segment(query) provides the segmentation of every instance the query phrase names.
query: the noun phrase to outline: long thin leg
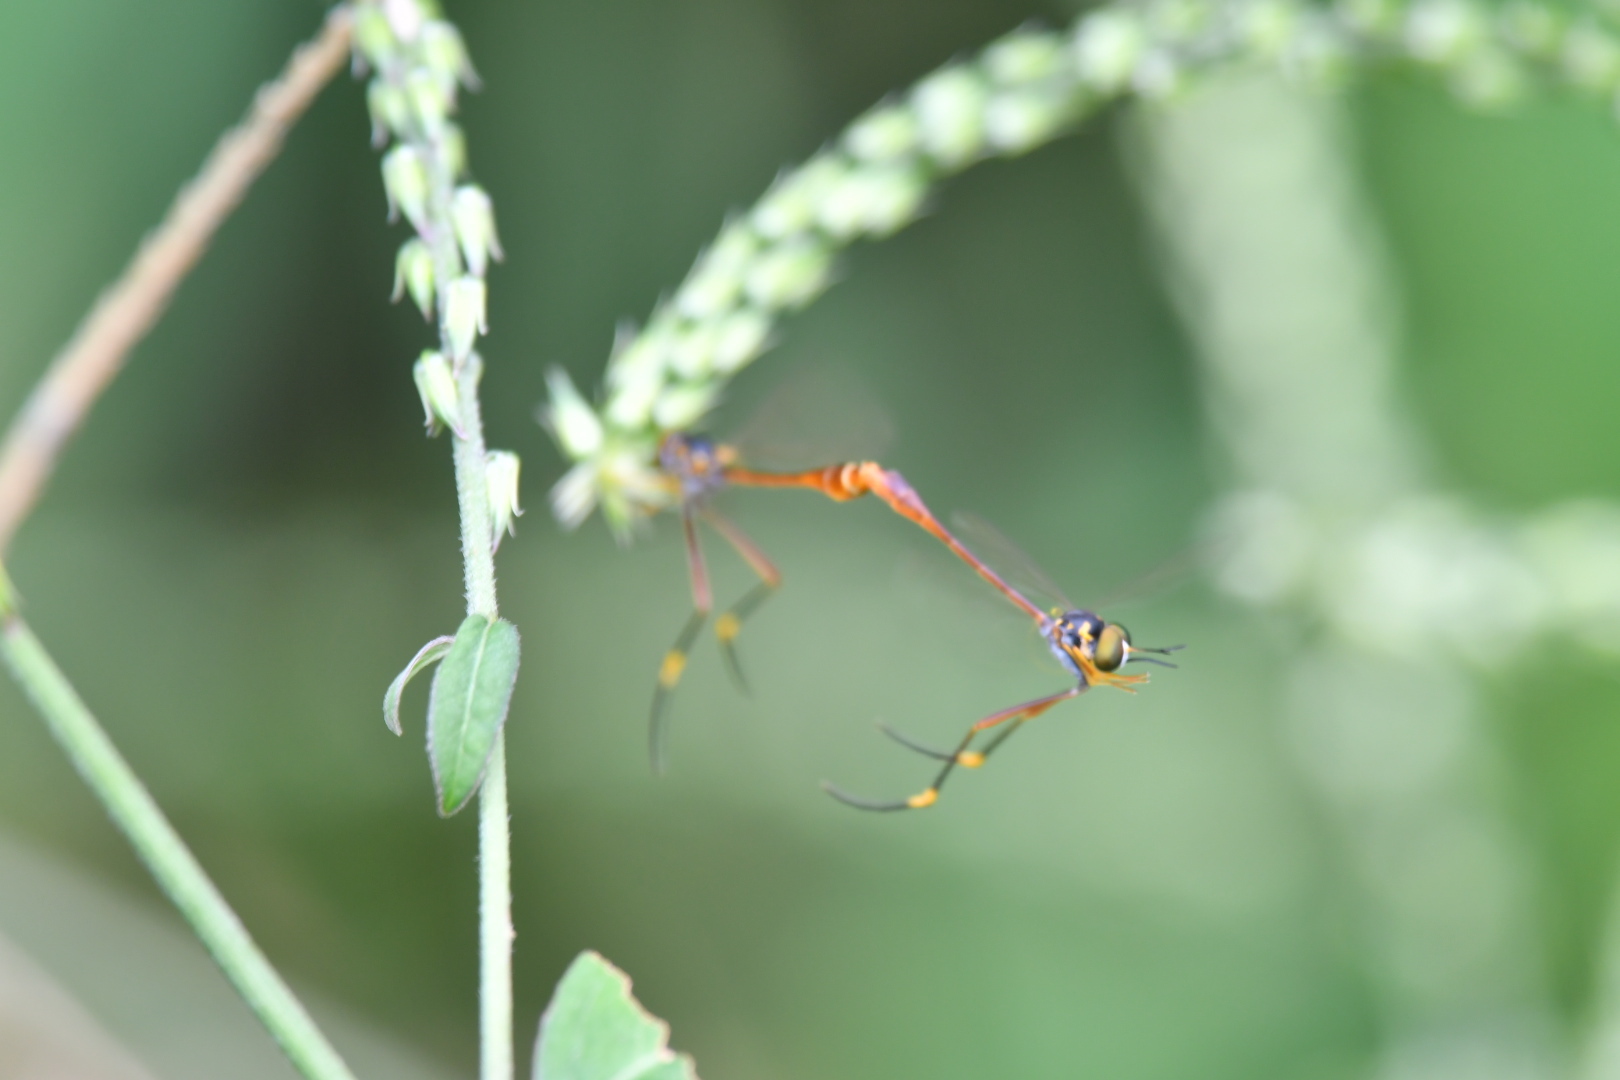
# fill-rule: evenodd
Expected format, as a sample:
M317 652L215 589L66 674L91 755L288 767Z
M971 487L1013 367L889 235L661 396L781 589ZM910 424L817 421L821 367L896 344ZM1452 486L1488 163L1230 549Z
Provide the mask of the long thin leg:
M663 774L667 764L668 702L684 671L691 646L712 609L712 591L706 565L698 537L691 507L683 504L682 511L683 525L693 597L694 610L680 632L673 646L665 655L661 664L651 708L649 724L649 751L653 772Z
M926 755L943 760L944 764L930 786L921 792L908 798L894 801L872 801L853 796L828 783L823 783L823 788L836 799L858 809L884 812L928 808L936 802L943 785L957 766L977 768L1018 728L1060 702L1079 695L1086 687L1079 685L1063 691L994 713L975 723L952 752L941 752L913 742L897 733L886 729L886 733L908 747ZM1009 724L981 751L972 751L969 746L981 732L1003 724Z
M728 519L705 507L703 518L738 552L760 578L759 583L716 620L715 632L728 668L739 688L749 694L749 687L735 649L734 642L744 622L781 584L782 576L777 567L752 540Z
M858 462L795 473L760 472L741 468L726 468L724 476L729 483L745 486L809 488L838 501L845 501L871 493L879 497L897 513L921 527L941 542L1009 600L1038 622L1045 617L1040 608L1016 590L991 568L979 559L936 518L901 474L873 462Z

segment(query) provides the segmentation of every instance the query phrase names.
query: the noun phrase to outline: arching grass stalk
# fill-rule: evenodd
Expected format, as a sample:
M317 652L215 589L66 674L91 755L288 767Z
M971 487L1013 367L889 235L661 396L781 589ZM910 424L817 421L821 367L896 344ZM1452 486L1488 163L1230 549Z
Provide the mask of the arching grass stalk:
M392 143L381 166L392 215L403 215L416 232L401 248L396 263L395 298L408 293L427 318L437 317L440 348L423 352L414 369L431 433L447 426L452 437L468 617L440 668L440 677L459 661L456 650L465 640L481 648L498 619L493 552L517 513L518 460L514 454L486 450L477 396L483 364L473 346L487 329L485 272L491 260L501 258L489 195L466 180L467 162L464 135L452 119L460 89L476 86L476 76L457 30L424 0L368 0L355 5L356 60L374 74L367 90L376 144ZM483 1080L511 1080L513 1069L509 831L502 723L512 683L506 678L497 714L483 729L489 751L458 779L444 777L438 756L434 758L442 813L455 813L476 786L479 790L480 913L480 1074ZM480 651L455 668L465 679L459 712L474 711L485 653ZM509 633L510 678L516 676L515 630L501 623ZM429 753L436 753L434 712L430 708ZM446 787L454 780L466 794L452 797ZM440 706L441 680L435 679L434 709Z
M589 404L560 369L552 373L545 422L573 466L552 491L553 511L570 528L599 508L622 542L647 515L670 506L675 495L656 469L657 446L664 435L697 425L718 400L727 381L768 347L781 317L810 303L830 285L836 255L859 238L882 239L915 220L938 182L988 158L1016 156L1059 137L1116 98L1170 98L1209 73L1237 65L1268 67L1306 83L1332 83L1361 63L1403 60L1437 72L1463 101L1486 108L1512 102L1538 78L1612 96L1620 85L1620 42L1591 0L1572 11L1535 0L1513 0L1497 8L1466 0L1343 0L1335 6L1292 0L1115 0L1063 30L1018 29L964 60L952 62L870 110L807 162L782 174L756 205L729 220L674 293L659 303L644 328L618 336L597 404Z
M160 885L239 992L298 1069L309 1080L355 1080L352 1073L262 953L168 820L17 610L9 583L0 569L0 655L78 771Z

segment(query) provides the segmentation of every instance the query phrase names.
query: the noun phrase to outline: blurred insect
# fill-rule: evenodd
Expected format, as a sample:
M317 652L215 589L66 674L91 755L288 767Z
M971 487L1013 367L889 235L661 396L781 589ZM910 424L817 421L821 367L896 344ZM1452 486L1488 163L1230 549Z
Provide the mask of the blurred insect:
M1074 687L993 713L972 725L954 750L942 750L922 744L883 724L879 728L902 746L944 763L930 785L919 793L896 801L873 801L853 796L827 782L822 785L833 798L858 809L886 812L927 808L935 803L944 784L956 767L978 768L1020 727L1060 702L1073 698L1095 685L1108 685L1132 692L1149 677L1119 673L1126 663L1145 662L1176 667L1163 658L1184 646L1148 647L1134 645L1127 629L1071 602L1026 554L991 525L975 517L961 513L953 519L958 531L979 550L977 554L929 515L924 519L913 517L1015 605L1031 617L1052 655L1077 680ZM996 728L1001 729L977 750L971 747L978 735ZM1030 596L1049 603L1044 610Z
M715 620L715 632L729 671L745 693L748 687L734 645L744 623L782 582L781 572L755 543L711 505L714 495L729 486L810 489L842 503L871 493L972 561L971 557L937 521L901 474L871 461L857 461L798 471L762 471L742 466L738 448L700 435L674 433L666 435L659 448L659 467L679 499L693 599L693 611L661 662L652 705L649 729L650 754L655 772L663 772L667 756L668 705L686 667L689 652L713 609L713 594L697 528L699 520L708 525L733 547L759 578L759 583Z

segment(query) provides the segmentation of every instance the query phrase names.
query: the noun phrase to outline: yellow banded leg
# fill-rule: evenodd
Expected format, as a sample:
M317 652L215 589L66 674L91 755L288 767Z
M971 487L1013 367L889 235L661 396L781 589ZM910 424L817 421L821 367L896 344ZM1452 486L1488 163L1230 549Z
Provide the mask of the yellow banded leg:
M699 610L693 612L679 634L674 645L665 655L661 663L651 709L649 725L649 751L653 772L663 774L667 764L668 702L684 671L691 647L707 618L708 611Z
M751 690L740 664L734 644L744 622L776 589L778 582L762 580L716 620L715 631L727 667L739 689L745 694L750 694Z
M928 808L936 803L943 785L956 767L977 768L1021 726L1059 702L1078 695L1085 687L1079 686L992 714L974 724L953 751L940 751L914 742L885 727L884 732L908 748L945 762L930 787L905 799L885 802L868 800L853 796L824 781L823 788L836 799L855 808L882 812ZM978 753L970 749L972 742L981 732L1004 724L1008 725Z

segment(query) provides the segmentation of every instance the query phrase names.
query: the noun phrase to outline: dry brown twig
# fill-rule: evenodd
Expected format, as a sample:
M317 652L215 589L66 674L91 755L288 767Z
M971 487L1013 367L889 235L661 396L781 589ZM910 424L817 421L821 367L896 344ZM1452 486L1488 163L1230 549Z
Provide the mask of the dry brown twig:
M125 271L101 296L54 359L14 420L0 450L0 553L6 549L37 501L62 450L134 347L156 323L181 281L203 253L217 229L241 201L248 188L279 151L287 131L349 58L351 20L346 6L333 10L318 36L296 49L279 77L261 87L246 118L220 138L197 175L179 191L159 227L145 237Z

